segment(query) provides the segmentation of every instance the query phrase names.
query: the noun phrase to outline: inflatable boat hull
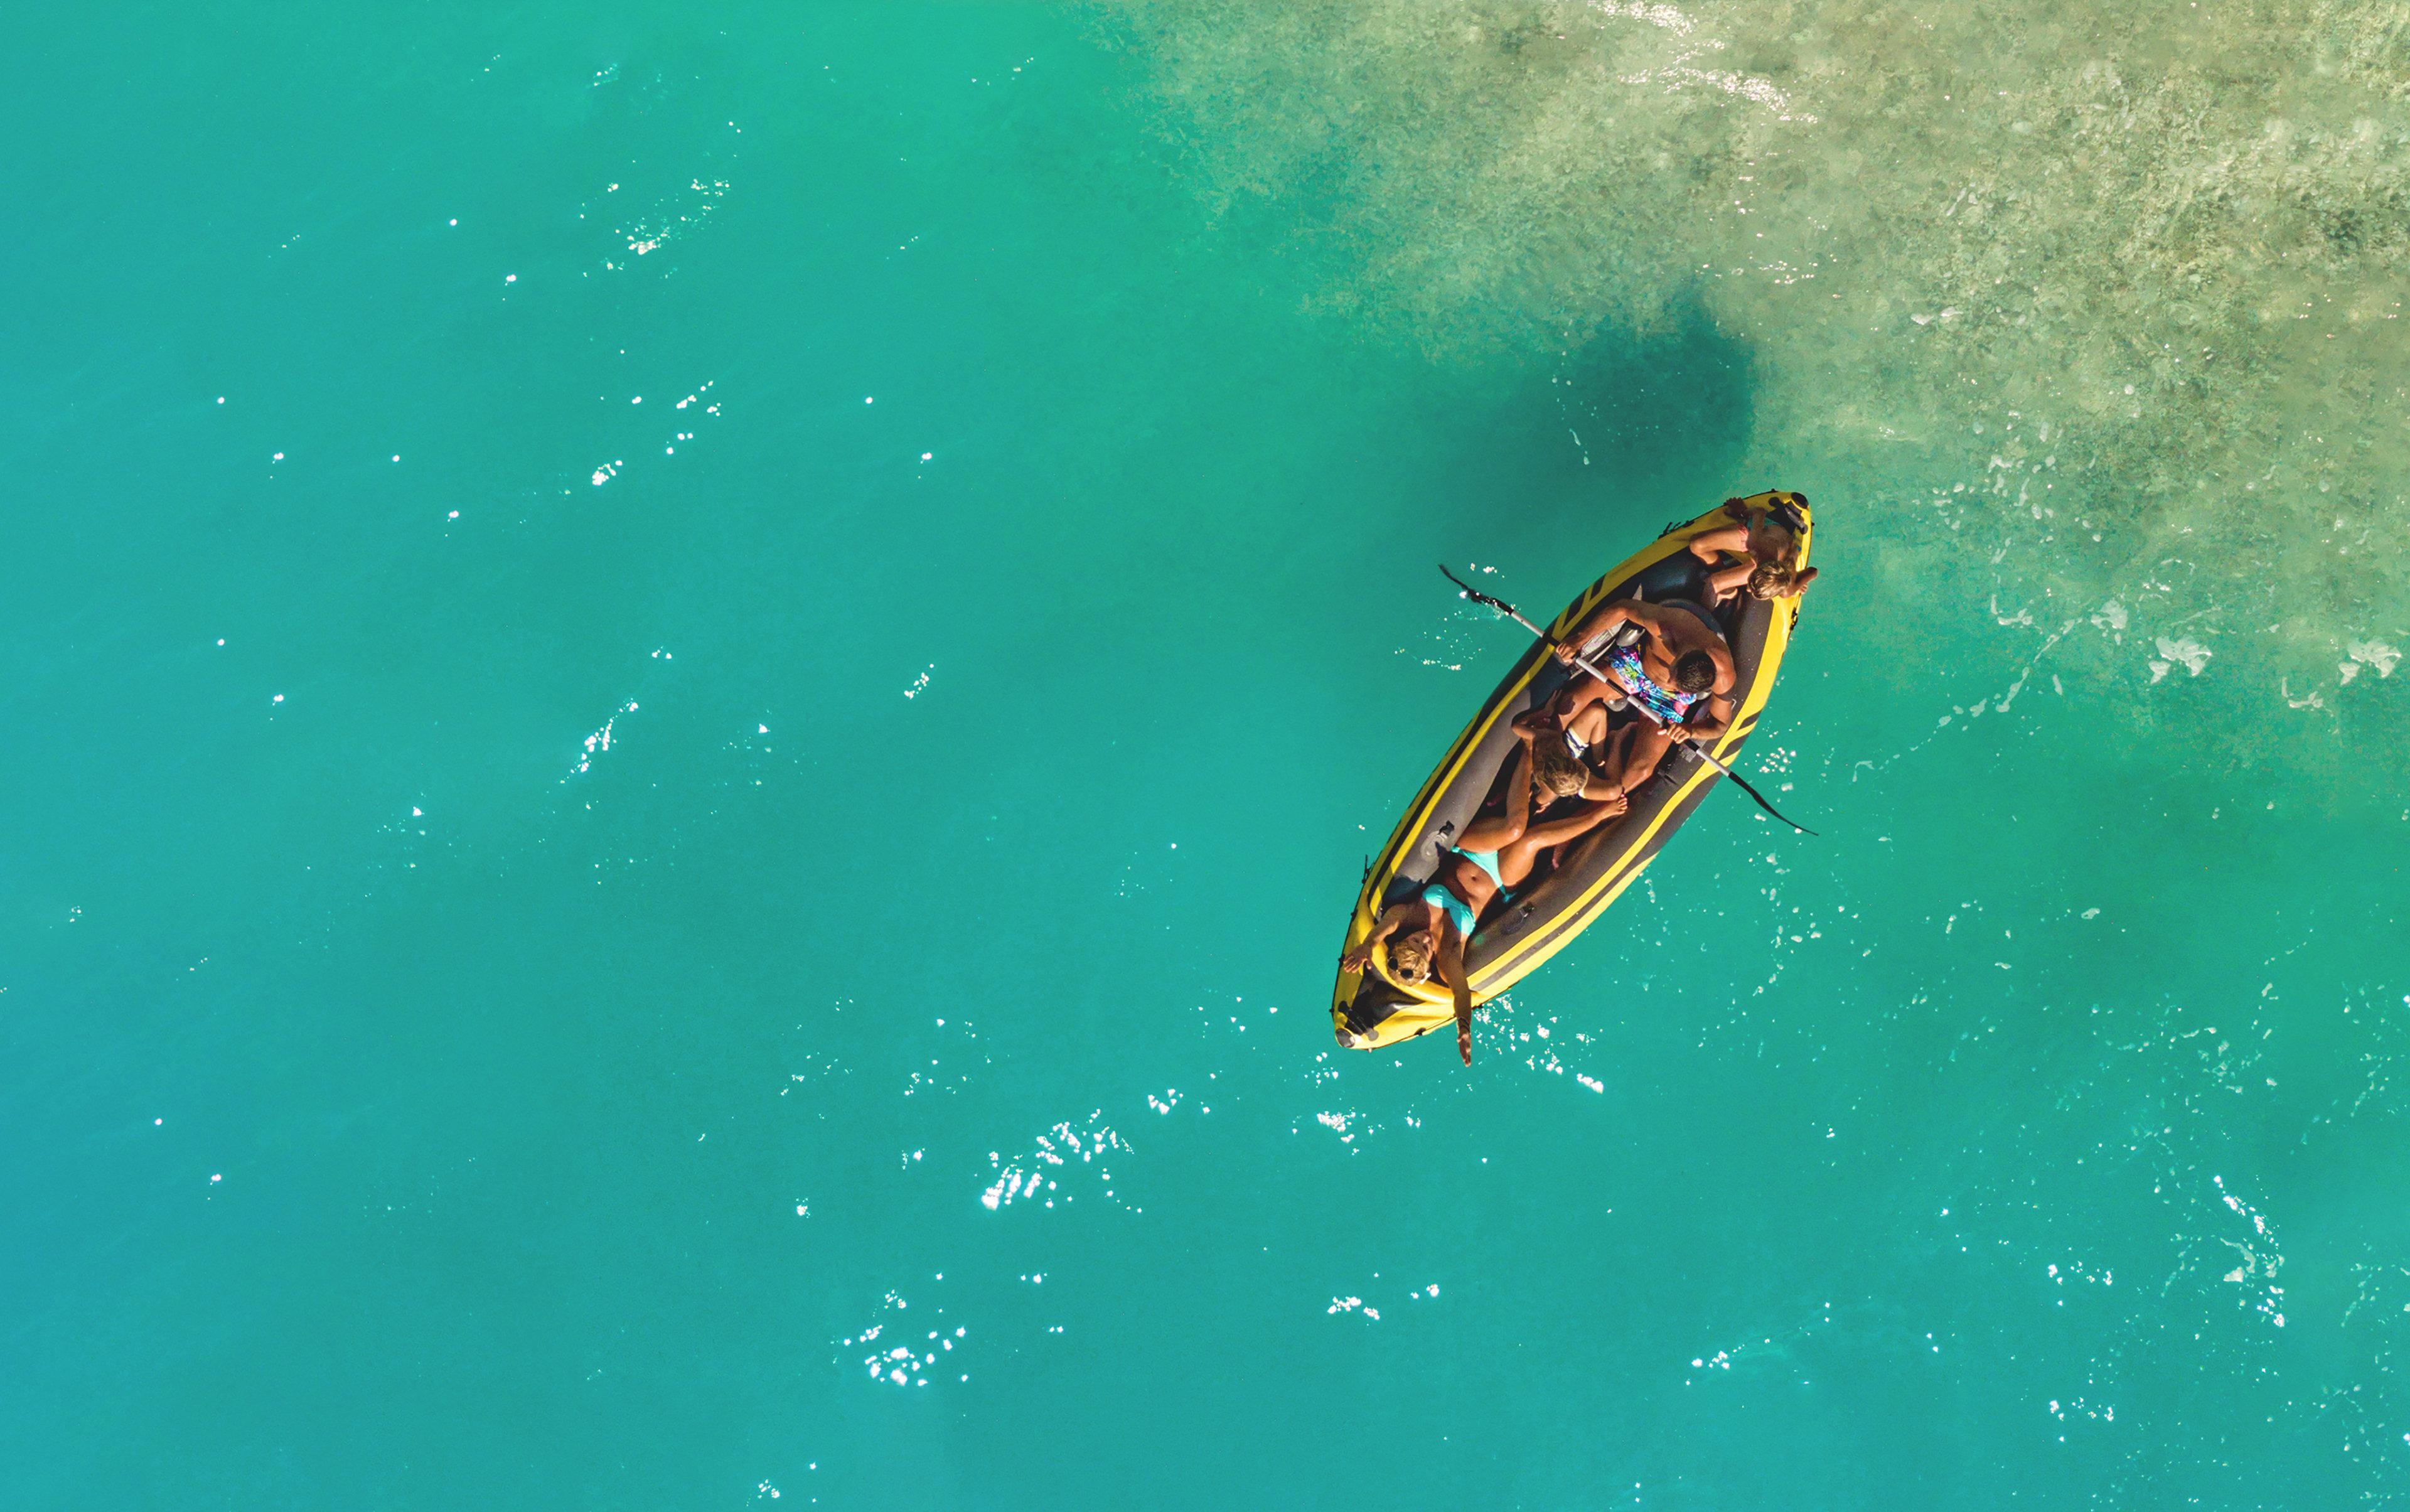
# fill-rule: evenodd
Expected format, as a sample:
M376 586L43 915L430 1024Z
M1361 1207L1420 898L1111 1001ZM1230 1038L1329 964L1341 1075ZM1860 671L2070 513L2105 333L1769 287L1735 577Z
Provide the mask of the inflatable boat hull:
M1548 855L1554 869L1535 873L1509 898L1494 900L1476 925L1466 958L1474 1000L1484 1002L1509 989L1561 951L1621 895L1722 777L1678 745L1632 797L1629 812ZM1441 856L1491 797L1515 745L1512 719L1553 696L1572 674L1534 641L1448 749L1367 870L1342 948L1346 951L1367 937L1386 906L1418 893L1439 865ZM1403 986L1386 976L1386 952L1376 952L1373 966L1363 973L1341 972L1334 988L1333 1027L1342 1045L1374 1050L1453 1023L1451 998L1437 980ZM1619 598L1704 600L1706 567L1686 548L1694 536L1733 523L1721 507L1672 529L1639 553L1605 573L1547 625L1551 636L1563 636L1603 603ZM1737 717L1710 750L1731 763L1763 715L1798 616L1800 600L1764 603L1742 596L1718 615L1735 661ZM1814 528L1803 496L1768 491L1744 501L1759 510L1778 500L1795 501L1808 524L1797 562L1805 567Z

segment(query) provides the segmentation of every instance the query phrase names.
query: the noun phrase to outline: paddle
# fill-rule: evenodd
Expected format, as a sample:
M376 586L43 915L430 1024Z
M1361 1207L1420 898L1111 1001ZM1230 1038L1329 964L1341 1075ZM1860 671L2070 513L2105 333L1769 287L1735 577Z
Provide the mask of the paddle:
M1772 806L1754 787L1720 759L1694 741L1677 741L1703 761L1735 782L1765 812L1797 831L1813 836L1817 833L1790 820ZM1520 615L1512 604L1479 591L1465 583L1443 563L1439 569L1469 600L1489 607L1519 624L1543 642L1554 647L1564 644ZM1585 656L1576 652L1575 663L1611 687L1621 685ZM1635 702L1630 705L1638 714L1665 728L1663 723Z

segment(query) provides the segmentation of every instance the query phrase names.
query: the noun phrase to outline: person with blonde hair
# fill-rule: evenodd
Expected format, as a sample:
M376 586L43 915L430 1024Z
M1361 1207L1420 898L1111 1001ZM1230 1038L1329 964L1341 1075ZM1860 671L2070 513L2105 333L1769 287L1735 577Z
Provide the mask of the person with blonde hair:
M1762 512L1753 511L1740 499L1728 500L1723 510L1735 522L1692 537L1687 548L1707 568L1708 606L1720 608L1741 594L1762 601L1797 598L1818 576L1818 569L1797 569L1800 540L1806 529L1795 497L1778 499ZM1742 560L1727 563L1727 558L1735 556Z
M1483 909L1527 880L1543 851L1575 838L1629 808L1625 792L1573 755L1557 722L1545 705L1517 717L1513 725L1518 744L1511 761L1503 810L1498 817L1472 821L1420 892L1386 909L1369 936L1341 957L1342 970L1362 973L1373 965L1375 948L1386 944L1386 974L1401 986L1414 987L1436 976L1454 996L1459 1054L1471 1064L1472 1001L1463 956ZM1580 807L1560 818L1544 818L1561 799L1581 799Z

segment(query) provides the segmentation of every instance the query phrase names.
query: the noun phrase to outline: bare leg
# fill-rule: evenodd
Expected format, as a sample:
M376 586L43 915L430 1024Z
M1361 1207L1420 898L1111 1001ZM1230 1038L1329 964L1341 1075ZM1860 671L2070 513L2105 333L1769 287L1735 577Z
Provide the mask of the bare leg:
M1747 523L1737 523L1705 531L1691 538L1687 546L1691 553L1704 562L1713 567L1725 553L1745 553L1749 550L1750 531Z
M1621 772L1617 779L1618 788L1627 795L1653 776L1659 763L1673 744L1670 734L1652 722L1644 721L1634 727L1632 742L1624 756Z
M1587 672L1577 671L1557 693L1550 705L1559 720L1568 726L1593 705L1602 705L1621 694L1621 690Z
M1622 790L1622 778L1639 725L1629 723L1592 749L1597 761L1596 768L1603 785L1613 785L1619 792Z
M1528 823L1532 806L1532 759L1528 738L1517 746L1510 770L1504 813L1497 820L1476 821L1468 825L1457 842L1459 850L1493 851L1521 836Z
M1584 704L1566 720L1564 729L1596 755L1604 757L1603 747L1608 733L1608 714L1604 702L1592 701Z
M1500 851L1498 859L1502 878L1509 887L1519 886L1530 874L1541 853L1553 847L1569 842L1628 810L1628 799L1619 792L1610 797L1585 803L1569 816L1532 824L1522 836Z

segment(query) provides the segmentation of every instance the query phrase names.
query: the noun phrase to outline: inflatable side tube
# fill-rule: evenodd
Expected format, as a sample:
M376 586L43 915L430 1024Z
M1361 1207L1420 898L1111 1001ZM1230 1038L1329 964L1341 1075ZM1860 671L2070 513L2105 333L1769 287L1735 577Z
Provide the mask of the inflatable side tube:
M1677 747L1632 797L1630 811L1548 856L1515 896L1492 901L1476 926L1466 958L1475 1002L1496 997L1557 953L1623 894L1722 776L1685 748ZM1553 696L1573 674L1536 640L1524 651L1424 783L1364 877L1343 950L1362 941L1387 905L1420 893L1445 851L1498 788L1517 742L1510 721ZM1405 987L1386 976L1386 951L1365 973L1340 973L1332 1002L1334 1030L1342 1045L1380 1048L1453 1023L1449 995L1434 981ZM1693 537L1732 523L1721 506L1668 532L1599 578L1547 626L1551 636L1563 636L1602 603L1619 598L1704 602L1706 568L1686 547ZM1711 750L1732 763L1761 718L1799 613L1799 600L1767 603L1742 596L1716 616L1735 658L1737 715ZM1754 508L1793 502L1805 521L1797 564L1806 566L1814 527L1803 496L1769 490L1744 501Z

